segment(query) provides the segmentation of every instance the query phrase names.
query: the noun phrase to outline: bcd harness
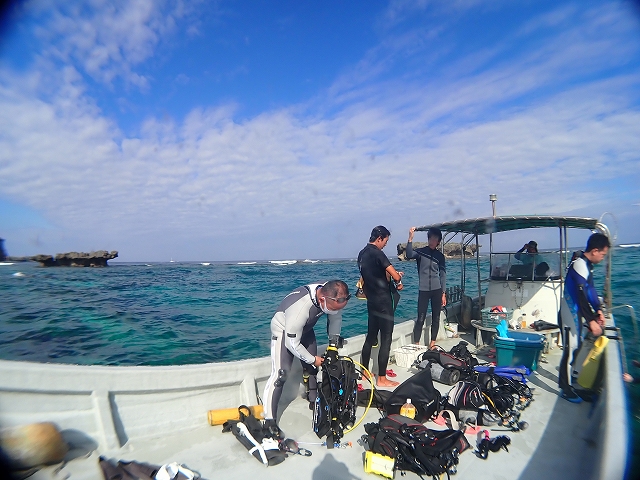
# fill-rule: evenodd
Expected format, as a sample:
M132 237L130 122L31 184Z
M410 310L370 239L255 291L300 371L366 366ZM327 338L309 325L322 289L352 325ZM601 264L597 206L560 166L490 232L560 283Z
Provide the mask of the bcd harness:
M332 337L330 341L324 356L324 361L321 366L322 378L318 385L318 394L314 405L313 428L319 438L327 435L326 448L333 448L335 444L339 444L346 430L356 422L357 397L357 385L358 375L354 361L348 357L338 356L338 338Z

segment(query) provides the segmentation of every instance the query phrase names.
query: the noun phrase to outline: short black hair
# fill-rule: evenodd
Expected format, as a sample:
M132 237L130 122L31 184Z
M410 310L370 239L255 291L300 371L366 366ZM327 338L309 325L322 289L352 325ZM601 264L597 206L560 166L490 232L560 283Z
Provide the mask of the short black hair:
M442 239L442 234L441 230L435 227L430 227L427 232L427 237L430 238L433 236L439 237L438 238L438 240L441 241Z
M370 242L374 242L377 238L381 238L383 239L390 236L390 231L385 227L381 225L380 225L373 228L369 241Z
M349 290L348 286L344 281L335 279L337 280L331 280L325 283L321 288L322 293L328 296L335 298L342 295L346 297L349 295Z
M529 241L528 245L532 247L537 249L537 242L533 240L532 240L530 241Z
M609 238L605 235L601 233L594 233L588 239L586 247L585 252L589 252L595 249L600 250L604 249L606 247L611 247L610 243Z

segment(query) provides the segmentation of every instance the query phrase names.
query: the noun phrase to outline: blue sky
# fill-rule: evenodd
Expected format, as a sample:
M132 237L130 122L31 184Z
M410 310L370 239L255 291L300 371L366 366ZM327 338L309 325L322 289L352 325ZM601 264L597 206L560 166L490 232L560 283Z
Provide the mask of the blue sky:
M637 1L430 0L414 1L102 1L69 2L40 0L15 4L0 34L0 232L11 255L118 249L122 261L211 260L356 257L374 225L385 224L392 232L391 245L405 240L409 226L490 215L489 193L498 193L498 214L560 214L598 217L608 211L620 242L640 242L640 12ZM553 246L558 233L533 232L543 246ZM519 237L504 239L504 249L523 243Z

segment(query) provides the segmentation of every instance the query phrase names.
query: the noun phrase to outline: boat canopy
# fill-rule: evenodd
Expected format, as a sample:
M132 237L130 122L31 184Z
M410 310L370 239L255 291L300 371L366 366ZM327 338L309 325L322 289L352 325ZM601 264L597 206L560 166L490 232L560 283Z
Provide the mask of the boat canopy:
M492 217L461 220L417 227L416 231L426 231L430 228L434 227L439 229L444 232L457 233L467 233L477 235L481 235L507 231L532 228L555 227L576 228L594 230L599 221L595 218L556 216L498 216Z

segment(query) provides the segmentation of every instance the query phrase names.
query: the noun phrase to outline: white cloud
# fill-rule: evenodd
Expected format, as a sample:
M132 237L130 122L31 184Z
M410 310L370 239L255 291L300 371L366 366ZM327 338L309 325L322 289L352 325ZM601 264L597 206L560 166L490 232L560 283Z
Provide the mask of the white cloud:
M47 100L38 99L43 80L36 72L22 76L5 71L0 80L0 194L45 214L67 236L102 248L101 239L110 239L126 260L164 258L172 244L193 243L195 259L207 258L201 253L218 249L218 258L257 258L269 256L347 256L362 244L373 224L384 223L401 231L411 225L489 214L488 193L498 193L501 213L560 213L589 208L596 215L616 202L630 204L631 187L622 184L616 191L596 188L603 182L640 178L637 86L640 76L637 71L598 80L589 79L555 90L552 82L578 68L597 71L592 59L608 57L605 65L615 65L639 45L626 45L607 53L616 40L601 42L573 27L520 58L460 75L461 65L452 67L450 75L422 82L411 79L375 83L380 58L390 53L371 53L372 74L363 63L358 74L344 76L325 99L325 110L301 105L262 114L242 122L234 120L235 105L193 109L183 121L151 117L141 126L138 138L125 138L117 125L105 119L83 90L81 77L72 66L61 71ZM131 35L142 40L140 49L127 50L128 41L118 42L121 61L107 53L94 67L104 75L140 61L153 50L157 28ZM93 52L96 41L79 48L81 39L71 41L71 51ZM611 17L605 28L620 28L620 18ZM140 8L137 18L154 18L151 10Z
M43 55L65 63L75 63L85 72L99 82L110 84L119 77L127 84L131 84L143 89L148 87L148 78L134 70L141 63L151 57L162 38L175 30L176 20L185 13L180 4L173 5L174 2L150 0L115 1L105 0L89 0L78 2L52 2L51 8L41 8L44 24L38 31L46 46Z

